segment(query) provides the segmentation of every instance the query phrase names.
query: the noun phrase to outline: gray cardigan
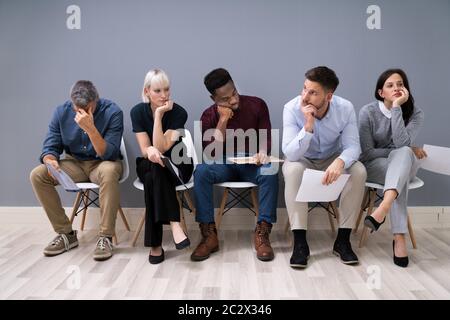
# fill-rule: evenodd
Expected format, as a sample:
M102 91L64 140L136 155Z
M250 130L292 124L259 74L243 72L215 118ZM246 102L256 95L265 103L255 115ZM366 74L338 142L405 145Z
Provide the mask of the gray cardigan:
M422 110L416 106L407 126L405 127L402 116L402 112L401 108L392 108L391 111L392 116L390 120L383 114L379 108L379 102L376 101L364 106L360 111L359 116L359 133L362 152L360 158L362 162L369 161L376 158L387 158L389 154L392 150L405 146L412 146L416 137L423 124L424 118L424 114Z

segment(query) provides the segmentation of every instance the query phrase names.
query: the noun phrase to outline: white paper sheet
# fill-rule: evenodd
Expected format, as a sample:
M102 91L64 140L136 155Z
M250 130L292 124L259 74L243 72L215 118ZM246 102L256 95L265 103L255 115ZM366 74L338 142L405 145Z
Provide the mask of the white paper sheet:
M184 183L180 175L179 169L174 165L170 159L162 155L161 154L161 159L165 166L183 185Z
M421 161L421 168L427 170L438 173L443 174L450 175L450 148L443 147L430 145L424 145L424 149L428 156Z
M53 176L66 191L72 192L76 192L80 191L80 190L72 179L67 174L67 173L62 170L58 171L48 164L46 164L47 167L50 172Z
M231 162L238 164L256 164L255 158L253 157L228 157L227 159ZM285 160L281 159L280 159L274 156L269 156L267 159L267 163L278 162L282 162Z
M324 171L313 170L311 169L306 169L304 172L302 182L300 186L299 190L297 194L296 201L301 202L327 202L334 201L338 198L349 178L351 174L342 174L336 181L329 185L323 185L322 180L325 173Z

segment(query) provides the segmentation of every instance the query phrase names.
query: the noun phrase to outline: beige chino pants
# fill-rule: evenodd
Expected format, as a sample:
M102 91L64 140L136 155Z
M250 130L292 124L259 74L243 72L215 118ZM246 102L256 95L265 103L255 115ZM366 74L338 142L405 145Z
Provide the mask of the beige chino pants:
M61 169L67 173L76 183L83 182L92 182L99 185L99 201L100 205L101 219L99 235L111 237L115 234L115 224L117 213L119 206L119 182L122 172L122 164L120 160L114 161L103 161L99 160L81 161L75 159L71 157L67 157L59 162ZM41 164L32 170L30 174L31 183L36 196L44 209L56 233L69 233L73 230L69 219L66 215L55 187L58 184L48 175L48 171L45 165Z
M313 160L304 158L296 162L285 161L282 168L285 181L285 200L290 222L291 230L295 230L300 229L307 230L308 220L308 202L297 202L295 199L302 181L303 173L307 169L325 170L338 156L334 156L327 159L321 160ZM351 175L342 192L339 207L339 228L353 228L357 217L359 213L364 192L366 177L366 170L363 164L357 161L350 166L345 172Z

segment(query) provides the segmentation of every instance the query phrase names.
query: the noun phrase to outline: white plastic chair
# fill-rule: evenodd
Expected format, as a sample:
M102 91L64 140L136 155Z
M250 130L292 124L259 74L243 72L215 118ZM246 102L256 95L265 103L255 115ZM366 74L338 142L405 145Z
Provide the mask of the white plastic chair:
M425 144L424 149L427 154L427 157L421 161L421 169L440 174L446 175L450 175L450 148L430 145Z
M256 189L259 185L249 182L225 182L216 184L214 185L220 187L225 188L223 193L220 206L215 221L217 230L219 229L223 215L238 204L241 203L248 209L254 213L256 219L258 218L259 212L258 201L257 196ZM247 197L250 194L252 202L251 204L247 199ZM240 189L244 191L237 192L233 189ZM230 194L231 200L227 201Z
M365 183L366 189L361 207L354 230L355 234L357 231L363 215L363 213L367 208L367 215L371 215L376 201L382 200L383 197L378 195L377 190L384 190L384 185L368 182ZM417 189L423 186L425 184L420 178L416 177L411 181L409 183L408 190ZM417 249L416 241L410 218L408 213L408 230L411 240L414 249ZM359 246L360 248L363 247L366 241L369 228L364 226L361 236Z
M73 223L75 216L82 211L83 212L81 224L80 228L82 232L84 229L85 222L87 210L90 205L94 205L98 207L97 201L99 197L99 193L95 190L99 189L99 185L91 182L83 182L81 183L76 183L77 187L81 189L77 194L74 204L72 214L70 219L71 223ZM129 176L129 167L127 153L124 141L122 137L120 148L120 151L123 158L122 161L122 174L120 179L119 184L123 183ZM121 206L119 206L118 212L127 230L130 231L130 228ZM113 239L117 245L117 237L114 235ZM94 194L93 198L89 197L90 193ZM82 208L80 209L81 202L83 202Z
M186 203L189 210L195 215L195 208L190 198L188 191L194 187L193 174L190 180L185 184L176 186L176 191L177 199L179 204L180 212L180 222L184 232L187 236L187 229L184 217L184 213L183 211L184 207L184 203L183 199L186 199ZM187 155L188 157L192 158L194 170L198 163L198 160L193 141L191 134L186 128L184 131L184 137L182 137L182 141L186 147ZM132 241L132 246L135 246L140 233L142 229L143 225L145 221L145 210L140 220ZM134 187L142 191L144 190L144 186L142 182L137 177L133 183Z
M331 230L334 235L336 231L336 229L333 220L335 218L338 225L340 220L339 221L340 216L338 207L337 206L337 199L336 201L326 202L327 203L316 202L312 207L308 207L308 213L309 213L314 209L317 207L320 207L326 211L330 225ZM285 233L289 234L290 228L290 224L289 217L286 222L285 229ZM291 239L292 241L291 245L293 245L293 239Z

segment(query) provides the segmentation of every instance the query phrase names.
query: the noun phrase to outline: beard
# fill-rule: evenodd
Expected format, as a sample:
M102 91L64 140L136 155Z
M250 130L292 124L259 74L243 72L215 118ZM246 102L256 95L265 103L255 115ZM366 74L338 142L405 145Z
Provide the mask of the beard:
M328 103L325 98L319 103L314 103L314 104L310 102L306 102L303 100L302 99L302 104L303 106L312 105L316 110L316 111L320 112L322 110L327 107Z

